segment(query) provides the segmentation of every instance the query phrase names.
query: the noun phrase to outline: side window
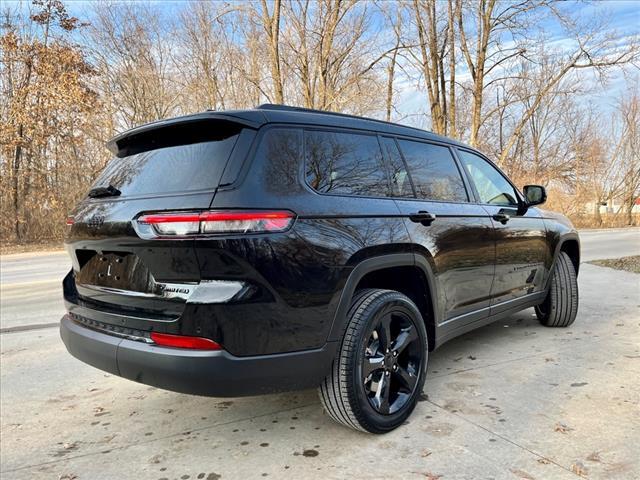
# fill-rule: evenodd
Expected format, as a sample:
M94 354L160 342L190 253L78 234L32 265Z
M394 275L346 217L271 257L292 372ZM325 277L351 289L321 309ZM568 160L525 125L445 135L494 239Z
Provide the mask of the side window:
M510 206L518 204L517 196L513 187L500 172L489 163L479 156L463 150L458 150L459 156L461 160L468 172L479 194L481 203Z
M377 136L337 132L319 131L305 131L306 177L308 184L315 190L321 193L368 196L391 196L388 177Z
M388 164L387 169L389 177L391 196L400 197L414 197L413 191L407 171L394 138L382 137L382 145L388 159Z
M400 148L405 158L418 198L429 200L452 202L467 202L468 198L460 172L450 151L447 147L419 142L404 140L399 140Z
M265 133L255 157L265 158L266 188L272 189L276 191L281 191L284 187L288 191L299 188L300 184L299 177L299 169L301 160L302 130L285 128L271 128Z

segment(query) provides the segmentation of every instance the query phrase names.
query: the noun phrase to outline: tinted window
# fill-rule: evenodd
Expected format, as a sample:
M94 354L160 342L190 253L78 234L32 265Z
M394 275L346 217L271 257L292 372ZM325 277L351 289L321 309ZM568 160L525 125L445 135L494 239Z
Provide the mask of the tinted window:
M388 169L390 181L391 196L404 197L414 197L413 191L409 177L406 168L394 139L390 138L382 138L382 145L388 159Z
M213 189L217 187L220 177L238 136L237 134L219 140L161 148L114 159L110 162L94 184L94 187L112 185L121 191L123 195L162 193L194 190Z
M399 140L400 148L405 158L418 198L439 201L463 202L468 200L462 177L448 148L442 146L404 140Z
M265 172L266 174L264 187L270 190L281 193L284 188L288 193L301 187L299 179L299 169L301 161L302 130L279 128L271 128L264 134L255 158L262 159L266 162ZM259 166L254 163L252 170Z
M377 137L373 136L338 132L306 131L305 136L306 170L306 178L309 185L318 192L324 193L369 196L387 196L391 194L387 169Z
M501 205L517 205L517 198L514 189L501 173L489 163L479 156L466 151L460 150L459 156L463 164L467 170L478 192L481 203Z

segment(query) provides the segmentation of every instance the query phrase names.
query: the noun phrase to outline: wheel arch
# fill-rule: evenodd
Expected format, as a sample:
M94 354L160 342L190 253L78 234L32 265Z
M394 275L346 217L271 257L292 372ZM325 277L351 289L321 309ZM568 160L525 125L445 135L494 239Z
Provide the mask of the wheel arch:
M430 263L421 255L416 255L412 253L395 253L366 259L357 264L351 272L345 283L334 317L328 340L335 341L342 339L347 323L347 315L353 296L357 290L364 288L381 288L395 290L408 296L419 308L424 320L428 335L429 350L433 350L436 344L435 340L437 319L436 292L435 278Z
M576 274L577 275L579 271L580 259L580 247L579 240L577 234L568 238L563 239L560 243L559 248L556 254L555 258L554 265L560 252L565 252L570 258L574 266Z

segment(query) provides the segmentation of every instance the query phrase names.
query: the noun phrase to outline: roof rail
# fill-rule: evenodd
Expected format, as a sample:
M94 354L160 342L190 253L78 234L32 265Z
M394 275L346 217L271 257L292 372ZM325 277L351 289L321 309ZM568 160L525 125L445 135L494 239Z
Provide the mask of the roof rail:
M398 126L415 130L432 133L429 131L415 127L399 124L378 119L330 111L327 111L287 105L279 104L273 104L265 103L254 108L258 110L274 110L296 112L311 113L327 115L337 116L361 120L365 120L389 125Z
M265 103L267 104L262 104L256 107L256 109L263 110L275 110L296 112L301 112L321 114L341 116L360 119L366 118L367 117L361 117L354 115L341 113L337 112L314 109L302 107L285 105L281 104L273 104ZM371 119L367 118L369 120L374 120L376 119Z

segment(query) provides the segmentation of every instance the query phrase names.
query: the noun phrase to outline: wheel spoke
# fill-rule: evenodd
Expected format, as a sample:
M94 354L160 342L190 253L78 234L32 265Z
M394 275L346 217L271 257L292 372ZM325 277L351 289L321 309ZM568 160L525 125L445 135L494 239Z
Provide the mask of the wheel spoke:
M379 339L379 350L384 353L391 348L391 342L392 342L390 329L391 317L390 315L385 315L381 320L379 325L376 330L377 330Z
M401 385L410 392L412 392L415 385L417 381L417 376L409 371L404 367L398 366L398 369L394 373L394 375L398 380Z
M369 375L377 370L383 368L384 362L384 356L367 357L365 356L363 364L363 379L366 380Z
M390 377L383 374L381 376L375 396L373 399L376 407L379 412L385 414L389 413L390 405L389 406L390 383Z
M393 343L391 349L399 355L406 347L418 338L416 330L413 326L411 326L402 330Z

